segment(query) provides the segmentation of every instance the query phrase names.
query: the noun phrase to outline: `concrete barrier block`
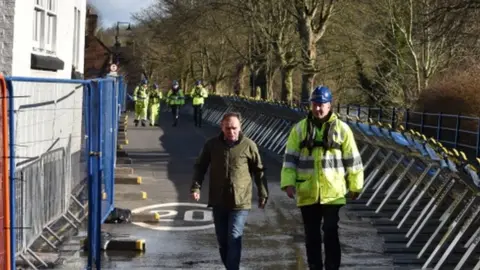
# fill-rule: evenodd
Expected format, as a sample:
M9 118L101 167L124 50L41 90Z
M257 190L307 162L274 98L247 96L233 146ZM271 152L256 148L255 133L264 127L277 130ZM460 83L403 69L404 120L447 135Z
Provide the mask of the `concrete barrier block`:
M119 174L120 175L133 175L134 173L134 169L130 167L116 167L115 170L115 175Z
M103 238L101 241L101 250L106 251L140 251L142 252L146 250L146 243L145 239L125 238L119 238L107 239ZM84 251L88 251L88 238L80 239L80 245Z
M132 213L131 220L133 222L155 223L157 223L160 219L160 214L156 213Z
M121 141L122 140L126 140L128 136L127 133L128 132L118 132L117 140Z
M137 185L142 183L142 178L139 176L133 175L121 174L115 176L115 183L118 184L124 184Z
M104 249L104 250L111 251L145 251L146 247L146 244L144 239L111 239L113 240L109 240Z
M119 158L128 157L128 155L126 151L124 150L120 150L116 152L117 158Z
M133 164L133 162L131 158L125 157L118 157L116 163L119 164L123 165L128 164Z
M129 142L128 139L124 138L126 139L119 140L121 139L117 139L117 145L128 145Z

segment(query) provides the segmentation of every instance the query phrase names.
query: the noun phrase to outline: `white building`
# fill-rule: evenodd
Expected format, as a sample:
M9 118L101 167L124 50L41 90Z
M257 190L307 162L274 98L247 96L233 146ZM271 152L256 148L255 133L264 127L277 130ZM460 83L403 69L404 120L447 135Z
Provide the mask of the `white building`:
M60 78L65 79L82 76L84 68L84 40L85 34L86 0L2 0L0 4L0 72L6 75L36 77Z

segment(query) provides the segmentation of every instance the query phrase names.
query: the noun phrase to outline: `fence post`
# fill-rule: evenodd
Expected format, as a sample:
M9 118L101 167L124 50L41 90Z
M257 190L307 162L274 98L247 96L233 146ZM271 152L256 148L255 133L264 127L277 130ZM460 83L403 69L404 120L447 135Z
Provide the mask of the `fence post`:
M480 146L480 118L478 119L477 130L477 136L476 151L475 150L476 154L476 158L477 157L479 156Z
M457 147L458 143L459 132L460 128L460 124L461 118L460 114L457 114L456 119L455 137L454 144L455 148Z
M394 106L392 109L392 114L391 123L392 129L395 129L396 117L396 109Z
M410 109L406 109L405 114L405 130L407 130L408 132L409 128L410 112Z
M2 140L1 148L2 160L1 176L0 178L2 182L2 192L0 195L3 202L3 209L1 209L3 216L3 228L0 235L4 240L2 249L3 251L3 258L1 259L4 263L0 265L4 269L16 269L15 264L12 264L11 236L7 227L12 229L10 224L11 220L10 203L11 197L9 192L10 188L9 177L9 148L8 141L9 143L8 120L8 104L7 100L8 96L7 89L7 85L4 78L0 73L0 91L1 99L0 110L1 118Z
M9 228L10 236L10 252L11 268L12 270L16 269L15 262L16 254L16 229L15 196L16 192L15 181L15 169L16 165L15 152L15 110L14 93L13 84L11 80L7 80L8 108L8 114L9 120L8 124L9 128L9 174L10 212L10 224Z
M90 83L88 88L89 96L87 110L90 118L88 130L89 134L88 147L89 145L89 171L90 173L88 181L89 210L88 215L88 262L88 269L94 269L94 264L98 269L100 266L100 259L101 213L101 193L100 195L102 174L101 161L101 143L102 139L101 132L101 121L102 114L100 98L102 89L99 86L99 82L95 81L94 83Z
M440 142L441 138L441 133L442 117L442 112L440 112L438 117L437 126L437 136L436 140Z
M425 111L423 111L421 115L420 131L423 135L424 133L424 121Z

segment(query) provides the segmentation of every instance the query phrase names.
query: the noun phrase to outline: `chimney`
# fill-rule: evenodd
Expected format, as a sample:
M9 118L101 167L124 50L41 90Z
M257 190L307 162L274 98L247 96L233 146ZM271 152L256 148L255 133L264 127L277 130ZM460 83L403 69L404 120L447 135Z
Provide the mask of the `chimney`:
M97 28L98 15L94 13L94 11L90 8L88 8L87 13L86 22L87 20L87 27L86 32L88 36L94 36Z

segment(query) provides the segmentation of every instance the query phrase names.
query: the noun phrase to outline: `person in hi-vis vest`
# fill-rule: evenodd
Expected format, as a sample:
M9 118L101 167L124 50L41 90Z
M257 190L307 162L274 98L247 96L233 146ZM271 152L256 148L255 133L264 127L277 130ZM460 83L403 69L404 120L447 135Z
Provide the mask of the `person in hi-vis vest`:
M185 104L185 97L183 91L180 87L178 81L174 80L172 83L172 88L168 91L167 96L167 102L170 107L171 107L173 119L173 123L172 126L177 126L178 123L179 113L180 108Z
M158 122L158 118L160 110L160 103L163 98L163 94L159 89L158 84L154 83L153 87L148 93L149 98L147 99L149 100L148 104L149 114L150 126L154 126Z
M309 269L339 270L341 263L341 249L338 231L339 213L341 207L346 204L346 196L349 192L352 199L356 198L363 188L364 180L364 170L361 156L358 150L353 133L349 125L340 119L332 110L332 94L329 88L320 85L315 88L310 98L311 108L308 116L296 123L291 130L286 145L281 175L281 188L291 199L296 198L296 204L300 208L304 227L307 258ZM322 242L325 249L325 261L322 260ZM322 240L321 229L324 233Z
M197 80L195 84L195 85L191 91L190 95L192 99L192 104L194 111L194 115L193 113L195 126L201 127L202 125L202 115L203 107L205 99L206 98L208 97L208 91L203 86L201 81Z
M140 121L143 127L146 125L147 116L148 100L148 90L149 92L148 82L145 78L143 81L142 79L141 85L137 86L134 90L133 95L133 100L135 103L135 121L134 119L135 126L139 126L138 125Z

